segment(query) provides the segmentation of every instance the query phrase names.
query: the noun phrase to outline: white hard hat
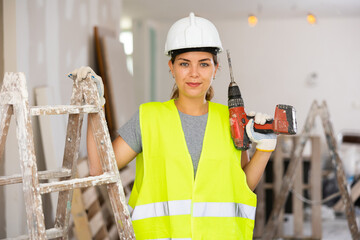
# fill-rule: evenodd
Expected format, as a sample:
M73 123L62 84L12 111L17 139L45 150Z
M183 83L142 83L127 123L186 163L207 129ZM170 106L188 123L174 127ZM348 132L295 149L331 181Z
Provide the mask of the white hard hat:
M183 18L174 23L171 27L168 32L167 39L165 45L165 54L169 56L171 51L175 50L193 48L212 48L216 49L216 52L220 52L223 50L219 35L217 30L215 26L208 20L200 17L196 17L191 11L189 17Z

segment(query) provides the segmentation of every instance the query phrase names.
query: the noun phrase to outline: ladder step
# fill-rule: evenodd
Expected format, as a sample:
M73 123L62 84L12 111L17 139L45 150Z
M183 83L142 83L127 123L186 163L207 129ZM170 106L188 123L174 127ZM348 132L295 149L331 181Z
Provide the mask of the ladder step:
M38 174L39 179L42 180L52 179L56 178L69 177L71 176L71 170L69 169L63 169L59 170L55 170L39 171ZM5 176L1 176L0 179L0 186L4 185L13 184L22 183L22 175L20 174L13 174L15 175Z
M56 238L63 237L63 229L57 228L50 228L52 229L47 229L46 232L47 239L51 239Z
M95 105L80 105L82 106L74 105L57 105L53 106L47 105L49 106L34 106L30 107L30 115L32 116L45 115L50 115L71 114L75 114L92 113L96 113L100 111L102 109Z
M104 174L97 176L92 176L84 178L77 178L58 182L46 183L40 184L40 193L43 194L53 192L68 190L76 188L83 188L92 186L108 184L113 183L120 181L120 179L119 174L104 173Z
M56 238L63 237L63 230L58 228L50 228L52 229L47 229L46 232L46 237L47 239L51 239ZM10 239L24 240L28 240L29 238L29 236L27 235L23 235L13 238ZM5 240L4 238L3 240Z

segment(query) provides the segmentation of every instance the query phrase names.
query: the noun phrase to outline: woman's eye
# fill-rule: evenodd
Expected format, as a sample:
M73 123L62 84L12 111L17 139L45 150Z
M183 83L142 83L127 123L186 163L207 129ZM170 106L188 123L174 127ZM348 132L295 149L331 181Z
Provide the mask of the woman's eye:
M201 63L201 66L204 67L208 67L210 65L207 63Z
M188 63L184 62L180 63L180 66L185 66L185 67L189 65Z

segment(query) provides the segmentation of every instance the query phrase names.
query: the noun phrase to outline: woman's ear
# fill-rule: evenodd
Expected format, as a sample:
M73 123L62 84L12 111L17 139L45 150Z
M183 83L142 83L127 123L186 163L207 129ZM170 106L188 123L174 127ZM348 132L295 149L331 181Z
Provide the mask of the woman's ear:
M173 68L173 64L171 60L169 60L168 63L168 65L170 69L172 75L174 78Z
M215 76L219 67L219 63L217 63L217 65L215 67L214 76Z

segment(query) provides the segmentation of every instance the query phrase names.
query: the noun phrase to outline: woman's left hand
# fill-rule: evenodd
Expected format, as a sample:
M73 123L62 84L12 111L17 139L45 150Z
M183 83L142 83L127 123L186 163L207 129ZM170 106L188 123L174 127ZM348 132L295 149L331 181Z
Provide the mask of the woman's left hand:
M277 139L277 135L273 133L265 134L259 133L254 131L254 123L262 125L266 123L266 121L272 120L272 119L269 115L261 113L250 112L247 116L254 116L254 119L250 119L246 126L246 132L251 141L257 144L256 147L257 150L268 152L271 152L275 150Z

